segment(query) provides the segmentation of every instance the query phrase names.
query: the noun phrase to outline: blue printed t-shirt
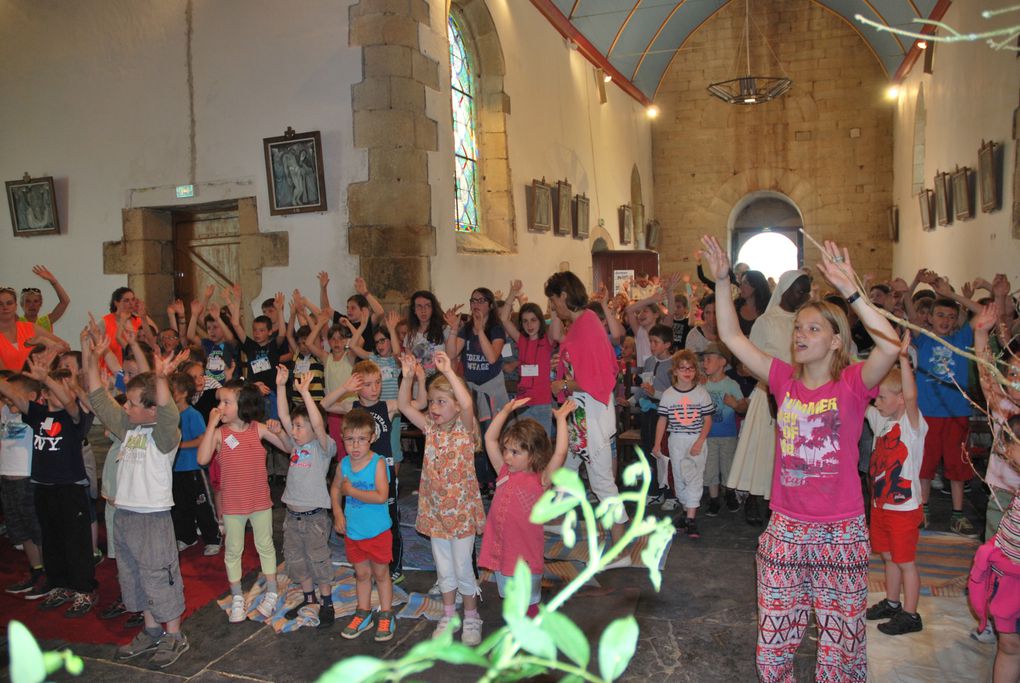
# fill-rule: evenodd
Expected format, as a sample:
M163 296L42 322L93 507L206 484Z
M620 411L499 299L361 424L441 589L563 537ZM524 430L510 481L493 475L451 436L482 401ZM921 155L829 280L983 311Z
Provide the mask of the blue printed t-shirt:
M503 359L501 354L494 363L489 363L483 352L479 339L470 324L461 328L457 336L465 342L461 352L461 357L464 367L464 379L475 384L482 384L499 375L502 371ZM504 328L497 323L486 333L491 343L497 340L505 340L506 336Z
M380 400L396 400L398 396L399 381L401 374L401 369L395 357L391 356L383 357L373 353L369 359L379 367L382 381L381 386Z
M207 359L205 369L205 374L209 377L221 383L226 380L226 370L228 366L234 363L236 352L233 344L225 341L219 343L215 343L208 339L202 339L202 347L207 355Z
M742 399L743 395L737 382L726 376L725 378L717 382L708 381L704 386L715 404L715 412L709 434L709 438L716 437L734 437L738 435L738 429L736 419L736 412L724 402L724 396L729 395L738 400Z
M924 335L920 335L912 341L917 351L917 367L918 405L921 413L927 417L962 417L971 415L971 407L966 397L953 383L953 378L963 390L967 390L969 381L969 361L938 342ZM959 348L965 349L973 346L974 338L972 327L966 325L943 339Z
M187 406L180 414L181 443L199 438L204 433L206 426L201 414L193 407ZM200 469L197 459L197 447L180 447L172 470L179 472L195 471Z
M351 496L346 496L344 511L346 522L346 536L352 540L363 540L375 537L390 529L391 525L387 503L366 503ZM341 470L344 478L350 480L355 488L366 491L375 490L375 474L378 461L385 461L381 455L373 453L370 462L360 470L354 472L350 456L346 456L341 462ZM389 475L387 470L387 480L389 480Z

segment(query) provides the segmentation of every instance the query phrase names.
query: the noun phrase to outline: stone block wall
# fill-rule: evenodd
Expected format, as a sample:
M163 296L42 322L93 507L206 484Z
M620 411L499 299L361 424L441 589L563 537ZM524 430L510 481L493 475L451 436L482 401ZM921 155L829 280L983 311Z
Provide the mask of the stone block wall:
M889 79L862 37L837 15L808 0L772 0L752 7L751 70L759 75L788 75L794 87L780 98L767 104L744 106L727 104L706 93L708 83L743 76L745 61L742 51L744 7L732 2L693 34L674 59L654 100L662 112L652 127L655 215L663 225L660 268L665 271L692 268L691 254L698 248L700 235L707 233L725 239L731 212L739 199L753 191L769 190L786 194L800 208L806 230L815 240L836 239L850 247L857 270L888 278L892 261L886 214L892 200L893 146L893 108L882 98ZM818 251L805 239L805 265L817 262ZM764 33L780 64L767 49L758 30Z

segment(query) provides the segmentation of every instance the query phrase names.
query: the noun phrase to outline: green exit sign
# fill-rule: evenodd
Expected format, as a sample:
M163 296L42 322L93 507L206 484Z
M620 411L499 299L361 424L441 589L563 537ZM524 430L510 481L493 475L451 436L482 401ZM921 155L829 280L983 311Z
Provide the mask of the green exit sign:
M190 184L186 185L180 185L176 186L176 198L189 198L194 197L194 186Z

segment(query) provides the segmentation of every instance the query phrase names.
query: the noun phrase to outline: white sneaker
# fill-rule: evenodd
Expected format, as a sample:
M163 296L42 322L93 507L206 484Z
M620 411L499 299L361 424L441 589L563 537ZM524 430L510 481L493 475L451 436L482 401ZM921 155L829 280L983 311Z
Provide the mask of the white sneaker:
M979 642L987 644L994 644L996 641L996 636L991 623L988 623L983 631L974 630L970 632L970 637Z
M214 556L219 554L221 550L221 544L210 544L205 546L203 553L204 556Z
M462 636L462 643L469 646L474 646L479 645L481 641L483 621L478 618L471 618L465 617L463 625Z
M437 581L428 591L428 596L436 598L442 598L442 592ZM460 606L463 602L463 598L460 592L458 590L455 595L455 604Z
M178 552L182 552L187 549L193 546L197 543L197 538L194 542L188 543L181 541L177 541Z
M233 596L228 618L230 623L240 623L246 621L246 613L244 597L240 595Z
M661 509L664 511L671 511L676 510L679 506L679 501L675 498L667 498L663 503Z
M450 627L452 617L446 616L444 615L439 621L432 637L437 638L441 637ZM457 629L453 629L452 633L456 633L459 628Z
M278 594L274 592L266 592L257 608L258 612L268 619L272 617L276 608L278 600Z

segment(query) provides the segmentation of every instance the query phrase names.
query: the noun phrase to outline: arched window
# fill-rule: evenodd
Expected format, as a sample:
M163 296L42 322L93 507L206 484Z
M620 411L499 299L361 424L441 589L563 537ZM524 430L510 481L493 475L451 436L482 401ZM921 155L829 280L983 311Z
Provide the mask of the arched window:
M477 124L475 108L475 75L472 60L453 12L451 12L448 21L448 30L450 49L452 106L454 135L456 209L455 231L473 233L479 231L478 188L478 161Z

